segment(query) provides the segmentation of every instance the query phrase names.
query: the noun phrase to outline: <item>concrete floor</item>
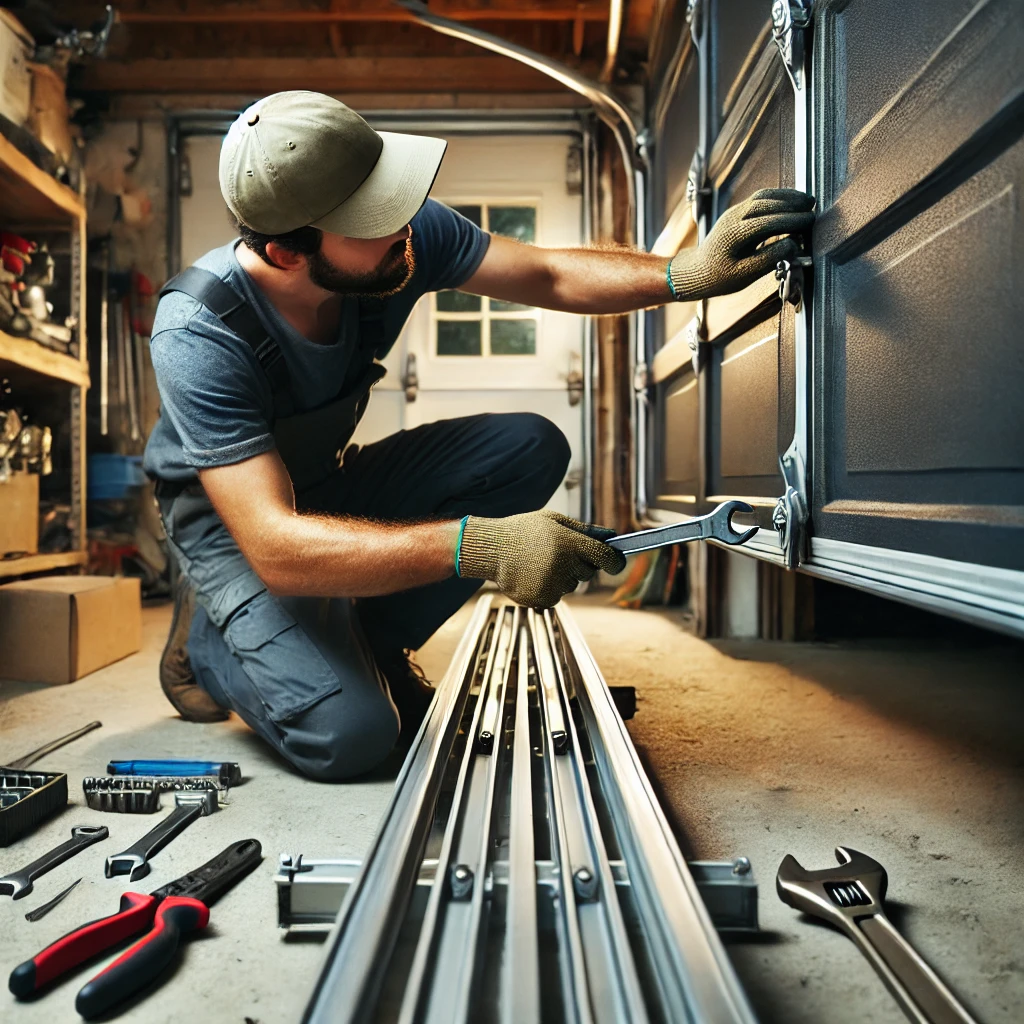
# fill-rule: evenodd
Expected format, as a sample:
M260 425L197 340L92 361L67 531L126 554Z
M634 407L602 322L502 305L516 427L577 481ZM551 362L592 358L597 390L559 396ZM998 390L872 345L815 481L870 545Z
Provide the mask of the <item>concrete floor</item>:
M837 842L871 853L888 867L893 919L981 1021L1024 1021L1021 937L1024 811L1022 649L997 640L983 647L887 642L831 646L699 641L686 633L676 612L609 609L604 594L574 600L577 617L609 682L637 685L640 708L629 729L659 788L688 858L750 857L760 884L761 936L727 945L761 1020L810 1024L904 1020L887 992L848 940L795 914L774 895L774 870L788 851L810 868L829 865ZM38 880L35 893L21 901L0 900L0 970L6 971L77 924L115 910L124 880L102 878L102 860L137 839L153 823L146 817L95 813L85 808L78 785L83 774L101 774L111 757L174 756L239 760L247 778L222 811L195 824L153 860L153 873L134 888L149 892L196 865L233 840L255 835L265 847L263 866L215 905L207 934L189 944L174 975L117 1018L126 1022L198 1021L279 1024L297 1021L323 954L319 944L282 942L276 930L273 873L282 851L359 857L366 850L389 795L396 764L359 783L325 786L301 779L270 755L239 722L203 726L180 722L163 699L154 679L170 609L144 611L144 651L66 688L0 682L0 763L95 717L105 726L37 765L69 772L72 804L65 813L0 854L0 873L14 869L66 838L75 823L105 823L112 836ZM102 963L79 973L36 1002L18 1005L3 988L0 1019L27 1023L75 1021L74 994ZM465 623L464 611L434 637L419 658L434 679L442 672ZM29 924L23 916L81 875L83 883L41 922Z

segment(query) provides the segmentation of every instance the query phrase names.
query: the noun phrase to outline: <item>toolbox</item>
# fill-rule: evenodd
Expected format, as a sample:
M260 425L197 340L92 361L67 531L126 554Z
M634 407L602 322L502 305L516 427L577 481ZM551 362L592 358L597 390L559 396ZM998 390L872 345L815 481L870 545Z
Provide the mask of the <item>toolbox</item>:
M66 806L68 797L67 774L61 773L20 770L0 766L0 846L7 846L59 810Z

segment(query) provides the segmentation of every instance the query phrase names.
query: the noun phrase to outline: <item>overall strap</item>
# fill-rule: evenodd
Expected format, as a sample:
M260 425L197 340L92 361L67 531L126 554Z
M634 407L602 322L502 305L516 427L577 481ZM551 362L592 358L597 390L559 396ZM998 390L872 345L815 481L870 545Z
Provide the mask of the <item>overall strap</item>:
M290 417L294 412L288 369L278 344L267 332L251 304L217 275L191 265L166 283L160 291L160 298L171 291L179 291L199 301L218 317L226 327L245 341L250 347L267 377L272 389L275 417Z

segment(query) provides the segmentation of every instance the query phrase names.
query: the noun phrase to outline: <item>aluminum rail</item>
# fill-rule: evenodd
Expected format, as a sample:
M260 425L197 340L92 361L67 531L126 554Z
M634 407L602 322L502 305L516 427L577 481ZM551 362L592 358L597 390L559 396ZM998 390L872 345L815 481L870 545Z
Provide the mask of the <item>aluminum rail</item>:
M362 1022L370 1018L367 1008L376 997L407 901L416 883L424 848L430 831L448 757L456 734L490 610L491 597L481 597L432 705L410 749L380 829L357 880L350 890L328 942L325 963L302 1021L312 1024L338 1024L343 1021Z
M636 909L643 919L648 942L669 1010L666 1019L672 1021L715 1022L734 1021L751 1022L755 1019L665 817L611 697L609 689L570 611L560 604L557 617L567 652L578 670L577 698L590 741L592 754L636 900Z
M283 860L282 894L292 920L316 921L347 886L320 976L304 1019L319 1024L468 1024L486 1019L508 1024L649 1024L655 1022L750 1024L754 1020L697 889L640 765L606 685L567 609L538 613L486 598L480 601L404 767L378 837L354 882L347 862Z

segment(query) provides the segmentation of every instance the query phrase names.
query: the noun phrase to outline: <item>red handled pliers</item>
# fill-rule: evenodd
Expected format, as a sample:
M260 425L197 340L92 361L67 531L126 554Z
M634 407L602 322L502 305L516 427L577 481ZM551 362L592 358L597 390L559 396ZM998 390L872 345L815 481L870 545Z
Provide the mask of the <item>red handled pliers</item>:
M236 842L196 870L147 895L133 892L123 893L117 914L84 924L15 968L10 975L9 988L17 998L29 997L75 967L140 932L147 933L80 990L76 1000L76 1009L86 1019L103 1013L156 978L171 963L183 934L205 927L209 920L209 905L257 865L261 859L261 844L253 838Z

